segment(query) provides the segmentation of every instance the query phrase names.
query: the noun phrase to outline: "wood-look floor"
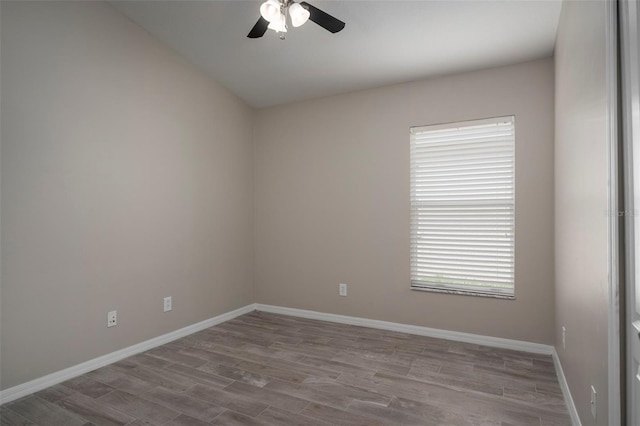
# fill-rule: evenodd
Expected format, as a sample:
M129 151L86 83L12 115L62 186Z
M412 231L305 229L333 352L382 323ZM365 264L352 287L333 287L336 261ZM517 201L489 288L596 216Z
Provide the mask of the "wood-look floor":
M363 425L571 425L550 357L406 334L258 312L254 312L81 376L0 407L1 425L79 426L83 425L174 426L237 425Z

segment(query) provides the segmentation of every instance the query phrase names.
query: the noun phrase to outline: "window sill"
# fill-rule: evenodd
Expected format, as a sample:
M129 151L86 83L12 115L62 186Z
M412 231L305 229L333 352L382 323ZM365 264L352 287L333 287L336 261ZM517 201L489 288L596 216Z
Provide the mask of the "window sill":
M468 296L492 298L507 300L515 300L515 295L501 294L496 294L477 292L466 290L447 289L424 287L417 287L411 286L410 289L414 291L419 291L439 293Z

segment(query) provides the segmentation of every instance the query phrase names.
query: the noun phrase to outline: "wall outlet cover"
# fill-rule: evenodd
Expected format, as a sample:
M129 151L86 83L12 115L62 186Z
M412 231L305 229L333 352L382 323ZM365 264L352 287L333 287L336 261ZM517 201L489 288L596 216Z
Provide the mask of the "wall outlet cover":
M347 296L347 284L341 283L339 285L339 295L342 296Z
M112 327L117 325L117 311L113 310L115 311L109 311L107 314L107 327Z

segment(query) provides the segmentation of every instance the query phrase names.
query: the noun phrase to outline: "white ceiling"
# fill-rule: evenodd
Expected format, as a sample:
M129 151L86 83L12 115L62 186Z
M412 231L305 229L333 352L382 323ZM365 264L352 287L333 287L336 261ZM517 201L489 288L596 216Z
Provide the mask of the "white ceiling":
M271 29L260 39L248 39L246 35L258 19L261 0L146 1L110 1L113 6L202 69L254 107L264 107L299 100L425 78L431 76L520 62L552 55L562 0L480 0L346 1L308 0L311 4L347 23L345 29L334 35L310 21L298 28L291 28L283 42Z

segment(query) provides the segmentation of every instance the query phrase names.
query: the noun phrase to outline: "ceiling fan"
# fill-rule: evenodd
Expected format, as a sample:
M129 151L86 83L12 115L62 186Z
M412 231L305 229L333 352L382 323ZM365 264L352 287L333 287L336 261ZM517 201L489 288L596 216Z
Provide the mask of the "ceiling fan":
M294 27L298 27L309 20L324 28L332 33L336 33L340 31L345 27L345 23L321 10L311 5L305 1L298 3L292 0L267 0L260 6L260 12L261 16L249 33L247 38L260 38L265 34L267 29L271 29L280 34L280 39L285 39L284 35L287 31L287 16L289 16L291 23Z

